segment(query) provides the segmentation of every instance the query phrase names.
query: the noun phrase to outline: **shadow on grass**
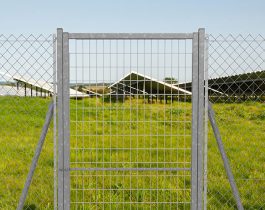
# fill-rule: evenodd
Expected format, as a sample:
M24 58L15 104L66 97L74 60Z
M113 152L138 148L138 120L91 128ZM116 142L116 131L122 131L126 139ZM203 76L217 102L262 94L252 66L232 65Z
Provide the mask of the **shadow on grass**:
M127 98L119 97L103 97L102 100L102 102L109 103L124 103L126 99Z

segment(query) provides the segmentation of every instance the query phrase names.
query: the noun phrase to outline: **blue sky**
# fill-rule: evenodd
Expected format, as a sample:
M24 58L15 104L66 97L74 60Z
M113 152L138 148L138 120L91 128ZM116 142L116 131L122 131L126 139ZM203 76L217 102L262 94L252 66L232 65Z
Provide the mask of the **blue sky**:
M45 0L41 1L35 0L6 0L1 2L0 23L0 33L4 34L37 33L43 33L47 34L55 32L57 27L63 27L65 31L74 32L191 32L195 31L200 27L205 27L208 33L217 34L221 33L226 34L230 33L235 34L241 33L246 34L250 33L255 34L265 34L265 11L265 0L222 0L217 1L203 0L178 0L102 0L56 0Z

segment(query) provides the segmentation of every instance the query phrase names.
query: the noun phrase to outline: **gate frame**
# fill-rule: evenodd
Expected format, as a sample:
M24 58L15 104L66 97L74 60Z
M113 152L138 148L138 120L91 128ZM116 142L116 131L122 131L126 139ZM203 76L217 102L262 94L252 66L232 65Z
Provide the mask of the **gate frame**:
M190 33L73 33L63 32L63 28L57 28L57 72L58 90L57 89L58 98L58 152L58 210L66 210L70 209L70 130L69 89L69 73L70 69L69 62L69 39L95 39L122 40L124 39L131 40L135 39L140 40L149 39L147 40L158 39L160 40L171 39L181 40L186 39L192 39L192 142L191 149L192 153L191 168L191 209L193 210L202 209L203 203L202 199L203 191L203 151L204 129L204 62L204 57L205 29L199 29L198 32Z
M205 99L204 94L204 83L205 51L205 29L201 28L197 32L193 33L192 60L192 169L192 173L191 201L191 209L193 210L202 209L203 205L203 151L204 129L204 115L205 111L204 106Z
M67 210L70 209L70 126L70 120L69 113L70 115L69 104L69 46L69 42L68 33L64 32L62 28L58 28L57 31L57 81L58 85L57 86L58 90L57 91L58 103L57 107L58 111L58 196L58 209L63 209Z

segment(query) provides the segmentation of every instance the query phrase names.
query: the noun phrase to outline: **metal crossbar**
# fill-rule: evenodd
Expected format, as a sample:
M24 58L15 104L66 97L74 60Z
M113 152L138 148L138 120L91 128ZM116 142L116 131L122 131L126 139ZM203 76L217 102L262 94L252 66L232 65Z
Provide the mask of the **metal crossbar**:
M76 171L189 171L192 169L188 168L72 168L69 170Z
M193 34L191 33L69 33L69 39L94 40L153 40L151 39L163 40L170 39L168 40L176 39L180 40L182 39L186 40L187 39L193 39Z
M155 203L157 208L200 208L202 204L202 171L203 107L204 99L203 94L204 82L204 29L197 33L183 34L105 34L68 33L58 29L57 37L58 61L58 88L59 142L58 205L59 209L80 208L93 208L98 205L102 208L129 208L148 207L151 203ZM70 100L67 91L69 87L78 90L85 90L91 95L81 100ZM194 83L192 93L178 84L191 81ZM141 196L142 202L138 200L142 189L148 189L146 194ZM170 185L175 183L164 192L162 185ZM127 190L137 189L126 198ZM120 194L115 194L115 188L119 189Z

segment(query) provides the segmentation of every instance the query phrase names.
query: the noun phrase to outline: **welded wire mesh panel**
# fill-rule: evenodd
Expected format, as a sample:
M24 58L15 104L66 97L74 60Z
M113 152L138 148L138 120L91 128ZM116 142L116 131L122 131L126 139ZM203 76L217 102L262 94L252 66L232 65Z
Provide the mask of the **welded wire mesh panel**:
M167 209L172 208L189 209L191 200L191 120L192 116L191 93L183 83L191 82L192 76L192 40L107 40L74 40L70 41L70 86L84 94L77 93L70 101L70 153L71 209L106 209L110 208L121 209L135 208L146 209Z
M9 35L11 36L0 35L0 135L0 157L1 161L0 168L0 209L15 209L18 203L26 178L41 131L53 90L53 44L54 40L52 35ZM40 160L41 167L37 167L24 209L47 208L52 208L53 204L53 181L53 151L52 143L53 133L49 131Z
M209 35L209 68L208 72L209 76L209 100L214 103L213 107L216 113L216 116L225 147L239 190L240 195L245 209L265 209L265 193L264 189L265 185L265 178L264 173L265 169L264 160L264 125L265 108L264 104L265 96L265 41L264 37L260 35L256 36L249 35L245 36L239 35L235 36L231 35L225 36L221 35L217 36ZM208 208L213 209L233 209L237 207L231 191L214 138L211 132L209 137L208 160Z

